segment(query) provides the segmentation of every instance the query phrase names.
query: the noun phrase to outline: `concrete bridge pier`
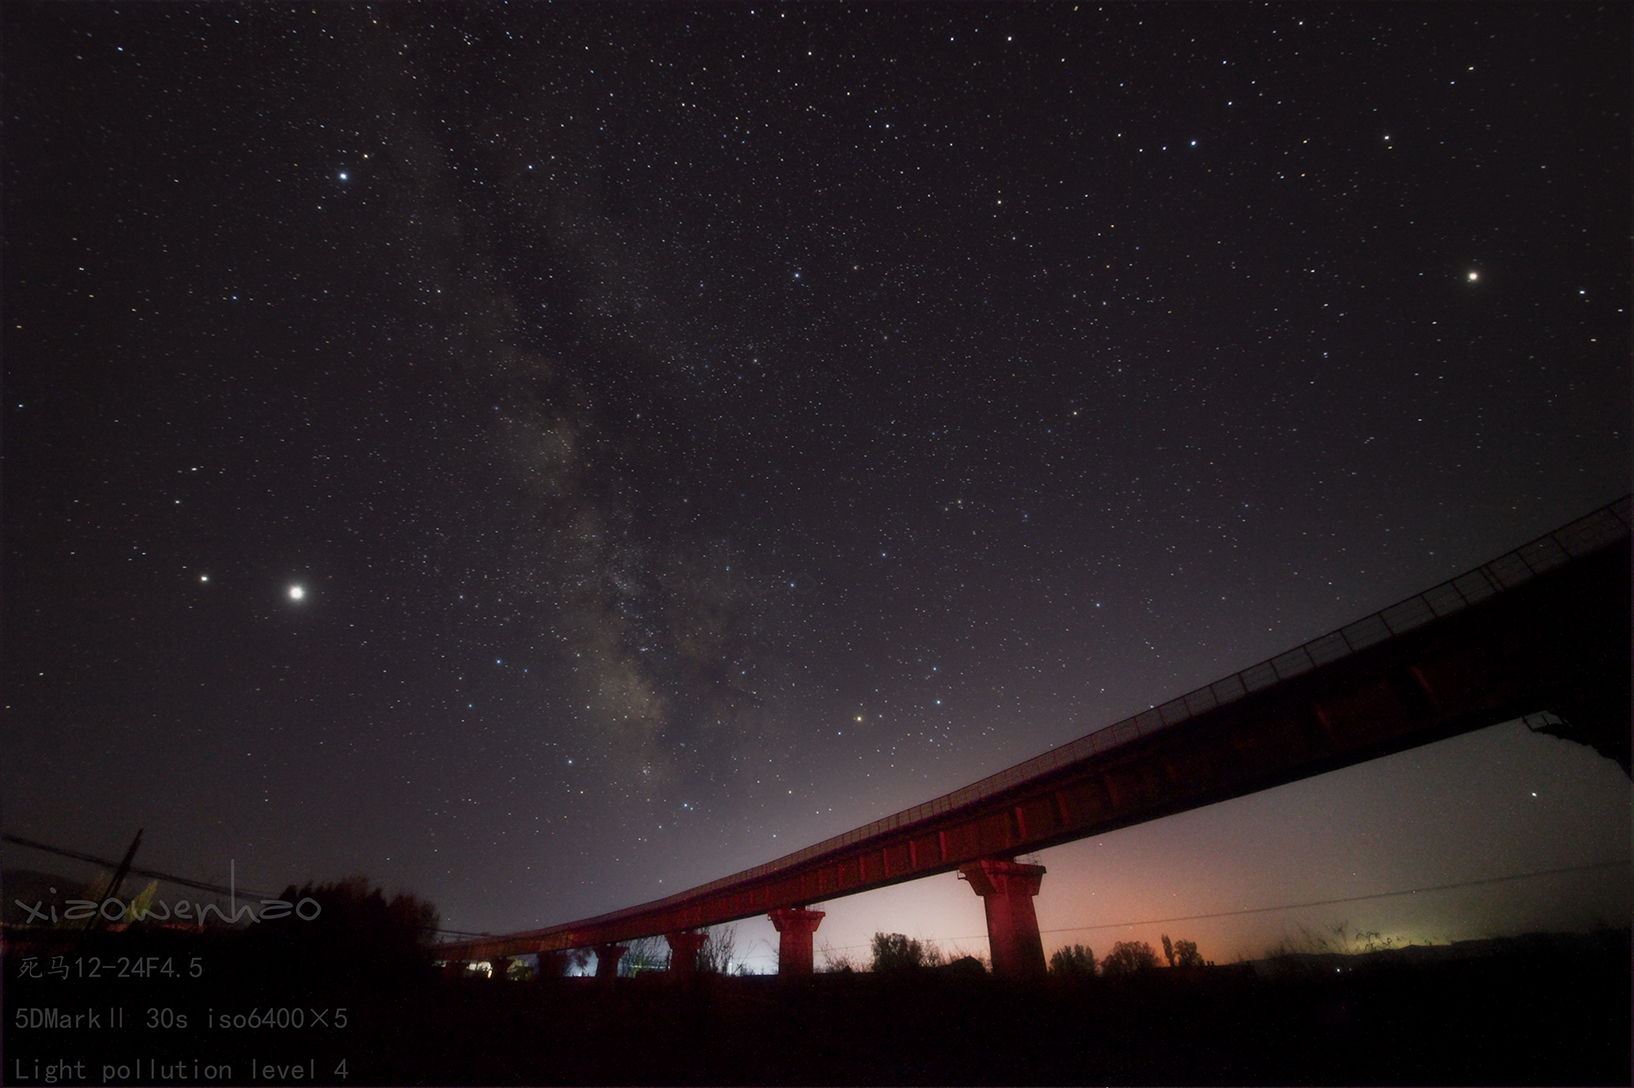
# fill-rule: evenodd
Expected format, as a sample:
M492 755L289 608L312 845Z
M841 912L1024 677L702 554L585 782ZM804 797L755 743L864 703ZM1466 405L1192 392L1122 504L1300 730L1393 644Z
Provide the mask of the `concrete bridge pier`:
M982 859L961 865L960 874L983 899L987 922L993 974L999 977L1011 979L1029 979L1045 976L1047 968L1033 902L1040 889L1045 866L1019 863L1005 859Z
M778 908L769 912L770 919L780 936L778 970L779 976L809 975L814 973L813 934L826 912L797 908Z
M665 934L671 950L669 973L674 977L687 978L696 974L698 953L707 938L707 933L687 931Z
M538 950L536 954L536 962L534 981L541 983L563 977L568 959L568 953L564 950Z
M617 977L619 961L628 951L628 946L609 944L597 944L593 949L596 956L596 968L595 977L604 982L610 982Z

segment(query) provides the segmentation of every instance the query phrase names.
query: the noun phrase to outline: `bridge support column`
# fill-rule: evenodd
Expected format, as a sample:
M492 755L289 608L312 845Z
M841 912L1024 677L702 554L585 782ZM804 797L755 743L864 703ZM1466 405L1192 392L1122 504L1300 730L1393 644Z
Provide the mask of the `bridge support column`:
M498 982L506 981L508 970L511 964L511 958L504 956L491 956L489 960L491 968L490 980Z
M565 975L568 961L568 953L564 950L544 951L536 952L536 963L534 980L541 983L560 978Z
M601 944L594 947L596 958L595 978L604 982L610 982L617 977L619 961L628 950L628 946L609 944Z
M825 916L825 912L808 910L801 908L783 908L769 912L770 919L780 936L778 970L779 976L808 975L814 973L813 933Z
M672 976L686 978L696 974L698 953L707 938L707 933L684 931L665 935L671 950L669 972Z
M1000 859L984 859L960 866L960 874L983 899L987 922L993 972L996 976L1013 979L1037 978L1046 974L1047 968L1033 902L1040 889L1045 867Z

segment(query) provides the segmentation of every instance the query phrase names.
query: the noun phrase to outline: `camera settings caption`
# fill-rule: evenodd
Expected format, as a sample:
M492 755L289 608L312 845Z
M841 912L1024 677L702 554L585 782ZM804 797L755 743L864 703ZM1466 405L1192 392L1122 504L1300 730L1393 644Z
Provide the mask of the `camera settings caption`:
M17 1006L8 1011L7 1025L12 1031L9 1048L14 1056L21 1049L56 1049L64 1035L91 1033L105 1040L119 1032L146 1035L140 1054L93 1058L59 1054L27 1058L11 1057L4 1071L7 1084L249 1083L344 1082L350 1073L345 1059L251 1057L226 1061L212 1061L168 1053L164 1056L144 1052L156 1049L168 1051L170 1035L158 1037L148 1033L190 1033L193 1043L210 1036L264 1034L270 1044L286 1040L288 1031L343 1031L350 1022L346 1007L269 1006L238 1010L207 1007L201 1010L152 1005L134 1008L113 1004L75 1007L48 1005Z
M98 956L74 957L59 955L50 957L49 964L42 964L37 956L24 956L18 966L17 978L26 980L115 979L201 979L205 973L203 956L191 956L184 959L170 956L120 957L103 958Z
M346 1061L342 1059L331 1070L327 1061L320 1067L318 1060L278 1061L251 1058L242 1062L205 1062L201 1060L140 1056L124 1061L96 1061L82 1058L13 1059L7 1072L9 1084L160 1084L172 1082L234 1084L253 1083L331 1082L343 1084L348 1074Z
M345 1007L323 1008L300 1006L272 1006L252 1008L249 1012L229 1012L207 1008L203 1016L167 1007L148 1006L144 1028L177 1030L200 1027L210 1030L261 1029L346 1028L348 1019ZM123 1006L111 1005L72 1010L51 1007L21 1006L12 1010L11 1025L15 1029L80 1030L118 1029L136 1025L136 1020L128 1020Z

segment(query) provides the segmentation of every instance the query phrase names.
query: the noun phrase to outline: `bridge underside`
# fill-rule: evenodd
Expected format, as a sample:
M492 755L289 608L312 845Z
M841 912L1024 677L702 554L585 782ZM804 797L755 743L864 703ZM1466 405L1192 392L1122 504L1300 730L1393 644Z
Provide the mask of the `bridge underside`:
M1089 837L1265 789L1527 715L1554 713L1544 728L1584 741L1630 769L1630 559L1627 535L1619 542L1412 630L1190 717L937 815L865 837L799 863L570 925L449 946L441 956L472 959L608 944L654 934L679 932L809 904Z

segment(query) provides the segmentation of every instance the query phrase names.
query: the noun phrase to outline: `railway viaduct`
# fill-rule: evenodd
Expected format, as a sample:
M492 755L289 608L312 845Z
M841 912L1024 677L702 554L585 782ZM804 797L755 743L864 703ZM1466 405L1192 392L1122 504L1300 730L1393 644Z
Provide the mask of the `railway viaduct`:
M1034 905L1046 869L1016 861L1016 856L1243 795L1517 718L1536 728L1586 743L1630 771L1630 500L1629 496L1466 573L1252 667L933 800L743 872L652 902L548 928L439 945L441 961L500 961L517 955L593 948L601 978L614 975L626 940L663 934L672 948L672 972L690 971L708 926L766 913L780 934L780 974L810 973L813 965L813 933L824 915L809 904L954 870L984 899L994 974L1023 979L1046 971Z

